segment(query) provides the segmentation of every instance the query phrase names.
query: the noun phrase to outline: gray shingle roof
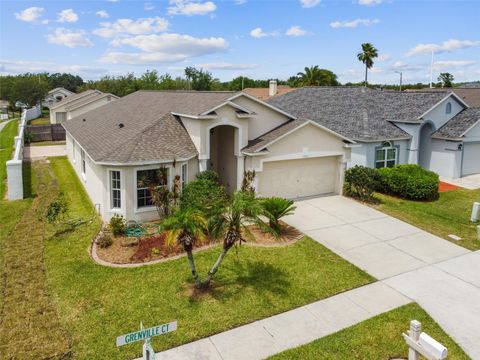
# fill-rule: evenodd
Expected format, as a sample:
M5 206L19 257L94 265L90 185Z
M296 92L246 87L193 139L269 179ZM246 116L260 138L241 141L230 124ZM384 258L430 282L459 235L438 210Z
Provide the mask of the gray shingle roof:
M249 144L241 150L247 153L253 153L261 149L266 145L274 140L291 131L306 122L304 120L300 120L292 120L285 123L279 126L264 134L249 142Z
M103 94L101 91L89 89L80 93L73 94L64 98L60 101L51 106L51 110L62 106L66 106L71 104L72 103L89 97L96 96L99 94Z
M416 122L420 116L446 96L448 92L417 92L413 93L386 91L357 87L307 87L271 98L267 102L301 119L313 120L337 133L353 140L370 141L387 139L410 138L410 135L396 126L391 122Z
M212 108L232 96L232 92L159 91L137 91L118 100L83 114L64 123L64 127L78 142L94 161L117 163L126 163L165 160L194 156L197 152L188 134L180 120L169 114L173 112L191 115L197 115ZM120 122L124 127L119 127Z
M432 134L432 138L460 139L465 131L466 131L471 127L477 122L480 121L480 107L476 108L468 108L462 111L451 119L445 124Z

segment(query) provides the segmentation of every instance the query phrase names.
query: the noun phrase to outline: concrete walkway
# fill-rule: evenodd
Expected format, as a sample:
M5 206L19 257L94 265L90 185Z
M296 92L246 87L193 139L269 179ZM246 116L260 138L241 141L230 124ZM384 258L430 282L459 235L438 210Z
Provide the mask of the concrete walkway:
M3 128L12 120L5 120L7 121L0 122L0 133L3 129Z
M24 147L24 158L28 160L39 160L47 157L66 156L67 154L66 149L66 145L52 145L50 146L28 146Z
M287 218L286 222L296 227L314 239L399 292L420 304L473 359L480 359L480 252L472 252L406 223L347 198L339 196L333 196L297 202L297 212Z
M480 189L480 174L473 174L475 175L471 175L465 176L461 178L457 178L453 179L453 178L440 177L440 181L441 181L458 186L464 188L471 190L473 190Z
M381 282L376 282L302 307L261 320L178 347L157 354L156 360L179 359L189 359L193 360L210 359L214 360L237 359L253 360L262 359L288 349L296 347L333 333L374 316L411 302L411 300Z

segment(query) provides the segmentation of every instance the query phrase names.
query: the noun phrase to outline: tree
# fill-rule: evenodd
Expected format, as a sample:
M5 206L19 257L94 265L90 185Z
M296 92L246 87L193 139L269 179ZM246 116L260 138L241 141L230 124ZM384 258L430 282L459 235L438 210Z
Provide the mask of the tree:
M297 75L300 84L304 86L335 86L339 85L336 74L329 70L319 68L317 64L316 66L305 67L304 72L299 72ZM289 80L294 87L296 85L294 80L291 77Z
M372 68L374 63L373 59L377 57L378 57L378 50L370 43L364 43L360 46L362 47L362 51L357 54L357 56L358 60L365 64L365 79L364 86L366 87L367 85L368 69Z
M270 197L262 200L261 204L263 208L263 213L269 220L269 225L276 235L279 235L281 230L279 221L281 218L291 214L295 211L296 207L294 204L293 200L288 200L283 198L277 197Z
M262 213L262 208L260 203L253 195L240 191L234 193L231 200L226 209L221 219L223 232L223 248L216 261L202 284L202 287L208 287L214 275L215 275L229 250L237 243L245 242L244 235L253 237L247 226L251 224L264 224L260 217Z
M174 240L181 246L187 254L188 262L197 288L201 287L202 283L197 271L193 255L193 248L196 243L201 243L206 241L205 232L206 234L207 221L200 211L191 209L188 209L178 212L164 220L160 227L160 231L167 231L167 242Z
M185 75L187 79L191 85L191 89L200 91L203 90L212 90L214 83L218 83L218 80L213 78L211 73L202 69L199 70L193 67L185 67Z
M454 80L454 76L451 74L447 72L448 73L440 73L437 80L441 82L442 83L442 87L452 87L452 84Z
M55 73L53 74L47 74L48 83L49 85L49 89L53 89L58 87L62 87L73 92L76 92L78 88L85 83L81 77L66 73Z
M26 74L18 77L13 85L12 93L9 97L12 99L7 99L11 102L19 101L24 104L28 107L32 107L40 103L44 99L47 94L48 90L48 83L41 76L33 74Z

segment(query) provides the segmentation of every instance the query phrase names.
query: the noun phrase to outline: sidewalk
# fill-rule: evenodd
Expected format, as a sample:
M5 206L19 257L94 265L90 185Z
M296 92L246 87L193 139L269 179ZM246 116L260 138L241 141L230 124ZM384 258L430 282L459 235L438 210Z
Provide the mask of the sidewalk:
M375 316L411 302L411 300L381 282L376 282L293 310L264 319L184 345L156 354L156 360L179 359L201 360L202 359L223 360L227 359L248 360L262 359L288 349L305 344Z
M49 146L28 146L24 147L24 159L29 160L37 160L42 159L47 157L66 156L67 154L66 149L66 145L53 145Z

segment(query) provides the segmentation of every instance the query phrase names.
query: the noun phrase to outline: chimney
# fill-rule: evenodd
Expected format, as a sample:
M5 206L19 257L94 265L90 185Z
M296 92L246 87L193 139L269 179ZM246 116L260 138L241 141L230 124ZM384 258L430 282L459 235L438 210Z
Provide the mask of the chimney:
M269 96L273 96L277 94L277 81L275 80L270 80L269 85Z

